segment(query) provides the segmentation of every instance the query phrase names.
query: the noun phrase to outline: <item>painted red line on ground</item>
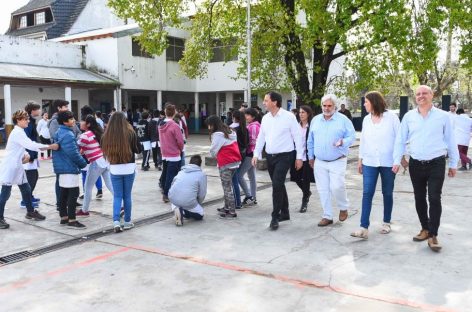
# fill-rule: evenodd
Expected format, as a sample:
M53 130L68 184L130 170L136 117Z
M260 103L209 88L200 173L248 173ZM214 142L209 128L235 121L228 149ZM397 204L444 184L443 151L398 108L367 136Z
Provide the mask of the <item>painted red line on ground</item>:
M104 261L118 254L132 250L129 248L125 247L106 253L102 254L86 260L69 265L47 272L43 274L26 279L15 282L8 285L0 288L0 294L9 292L26 286L34 282L38 281L42 281L48 278L60 275L73 270L93 264L100 261Z
M359 292L355 292L344 288L331 286L317 281L294 278L288 276L269 273L255 270L221 262L213 261L201 258L164 251L156 248L133 245L134 246L128 246L128 248L152 253L176 259L189 261L200 264L221 268L227 270L264 277L280 281L298 287L310 287L332 292L364 299L377 301L395 305L406 306L427 311L454 312L455 310L443 307L396 298L384 297L364 294Z

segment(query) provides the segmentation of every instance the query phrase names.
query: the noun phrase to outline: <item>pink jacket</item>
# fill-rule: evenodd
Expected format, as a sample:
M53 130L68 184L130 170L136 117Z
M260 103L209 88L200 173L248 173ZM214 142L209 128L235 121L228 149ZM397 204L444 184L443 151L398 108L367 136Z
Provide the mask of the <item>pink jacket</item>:
M181 153L184 147L184 142L182 133L180 128L178 124L172 120L169 120L164 123L160 125L158 129L159 133L160 146L162 155L164 157L177 157L181 156Z
M260 128L261 127L259 122L258 121L254 121L247 125L247 127L249 135L249 143L246 152L248 155L254 151L256 144L257 138L259 134Z

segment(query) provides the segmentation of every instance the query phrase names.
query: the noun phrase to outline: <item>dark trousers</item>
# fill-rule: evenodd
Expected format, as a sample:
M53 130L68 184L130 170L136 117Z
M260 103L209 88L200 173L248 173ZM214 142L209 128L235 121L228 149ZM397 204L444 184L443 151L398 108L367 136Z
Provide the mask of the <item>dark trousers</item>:
M155 166L157 166L162 165L162 161L160 148L161 147L157 146L153 148L152 147L153 161ZM156 143L157 145L157 142Z
M437 236L442 211L441 198L442 189L445 176L445 170L446 162L445 157L439 157L435 159L427 162L420 161L410 158L409 166L410 176L414 191L416 209L422 228L428 230L430 236ZM429 206L429 215L428 212L428 204L426 196L428 196Z
M466 167L466 165L471 163L471 159L467 157L468 150L468 146L460 145L458 145L458 149L462 166L465 167Z
M51 144L51 140L49 139L45 139L44 137L40 136L39 135L40 142L43 144L49 145ZM47 151L47 157L50 157L51 155L51 151L49 148Z
M159 186L163 191L165 187L166 172L167 168L167 162L168 161L164 160L162 162L162 170L161 175L159 179Z
M21 193L22 199L22 201L24 201L26 205L27 211L28 212L32 213L34 210L33 205L32 207L31 189L28 183L25 183L17 186L19 187ZM4 219L4 212L6 203L10 197L11 193L12 186L10 185L2 185L1 189L0 198L0 219Z
M289 217L289 206L288 197L285 185L286 176L289 170L292 163L294 157L292 152L287 152L273 155L269 154L267 156L267 161L269 174L271 179L273 188L272 192L273 208L272 215L272 219L277 219L280 215L284 216Z
M178 161L167 161L165 172L165 174L164 195L168 196L168 193L171 186L173 180L180 170L181 166L181 162L180 160Z
M69 221L72 221L76 219L76 209L77 199L79 195L79 187L70 188L66 188L60 187L60 192L59 211L60 217L68 217Z
M175 209L180 209L181 213L182 214L184 218L188 219L201 220L203 219L203 216L197 213L191 212L182 208L177 208Z
M147 167L149 167L149 160L151 152L151 150L145 150L143 149L142 153L143 157L142 164L142 168Z
M39 176L38 170L36 169L32 169L34 170L25 170L26 175L28 183L30 186L31 190L31 194L33 193L37 183Z

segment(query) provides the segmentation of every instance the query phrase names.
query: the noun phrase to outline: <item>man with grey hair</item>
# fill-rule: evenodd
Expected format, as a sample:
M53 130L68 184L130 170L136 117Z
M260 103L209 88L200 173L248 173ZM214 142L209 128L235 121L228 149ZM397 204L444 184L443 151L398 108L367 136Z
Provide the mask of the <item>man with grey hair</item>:
M333 223L333 211L331 201L331 194L334 197L340 210L339 217L339 221L343 221L347 219L348 215L349 202L347 198L345 187L345 176L347 164L347 156L349 152L349 148L355 140L355 131L352 122L344 115L336 111L336 105L337 99L335 95L327 94L321 100L322 110L322 114L315 116L311 122L309 135L308 136L307 147L309 162L314 171L315 180L321 203L323 210L323 216L317 226L326 226Z
M433 92L429 86L421 85L416 89L416 99L417 107L404 115L401 124L400 131L397 135L394 150L394 164L392 170L395 174L399 171L401 159L405 152L406 144L409 144L410 161L408 165L414 192L415 204L421 227L420 233L412 238L418 242L428 240L428 246L437 253L442 248L437 239L442 210L441 197L442 189L445 177L446 155L448 156L448 174L451 178L455 176L459 156L454 134L452 123L447 113L433 106ZM429 211L428 206L427 198L429 202Z

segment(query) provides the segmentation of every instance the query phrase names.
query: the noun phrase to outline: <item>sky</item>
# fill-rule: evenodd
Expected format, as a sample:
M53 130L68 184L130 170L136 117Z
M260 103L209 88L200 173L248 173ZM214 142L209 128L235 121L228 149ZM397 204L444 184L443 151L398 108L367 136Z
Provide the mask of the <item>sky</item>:
M0 0L0 34L4 34L8 29L12 12L18 9L30 1L28 0Z

